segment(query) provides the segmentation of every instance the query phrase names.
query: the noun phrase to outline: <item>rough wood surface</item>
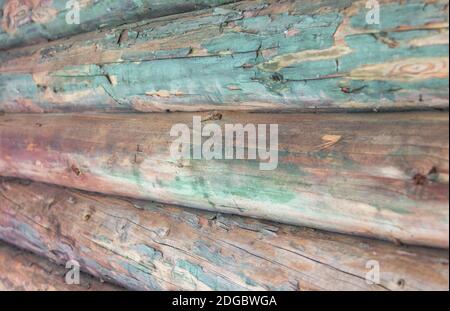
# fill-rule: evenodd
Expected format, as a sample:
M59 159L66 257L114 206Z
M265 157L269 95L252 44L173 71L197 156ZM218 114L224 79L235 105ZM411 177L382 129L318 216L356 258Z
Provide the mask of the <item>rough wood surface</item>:
M386 239L411 244L427 245L448 248L449 234L449 175L449 113L325 114L252 114L226 112L211 114L201 112L202 124L279 124L278 150L278 167L272 171L261 171L259 160L176 160L171 156L170 149L176 138L170 136L171 126L181 123L192 127L193 115L189 113L155 114L120 114L86 115L58 114L0 115L0 175L31 179L85 190L152 200L203 209L267 219L285 223ZM243 147L249 152L255 150L256 146L245 139ZM236 140L238 147L243 145Z
M449 266L447 251L394 245L390 243L323 232L231 216L198 211L148 202L125 200L40 184L2 179L0 187L0 237L54 260L64 262L69 258L77 259L83 268L92 274L131 289L150 290L448 290ZM380 284L368 284L365 279L370 271L368 261L378 261L380 269Z
M111 111L190 111L222 109L271 110L292 109L305 110L348 110L448 108L448 1L440 0L381 1L380 25L369 25L366 21L367 1L333 0L299 1L263 0L241 2L209 10L126 25L113 30L91 33L42 45L0 53L0 110L12 112Z
M81 272L79 285L68 285L65 281L65 275L68 271L63 267L51 262L44 258L39 257L30 253L0 242L0 291L117 291L117 287L101 282Z
M135 21L145 18L153 18L207 8L234 2L234 0L166 0L162 1L152 0L79 0L75 1L63 0L0 0L0 37L0 50L40 42L45 42L77 34L115 26ZM79 3L80 13L80 24L66 23L66 16L73 18L72 12L75 7L74 2Z

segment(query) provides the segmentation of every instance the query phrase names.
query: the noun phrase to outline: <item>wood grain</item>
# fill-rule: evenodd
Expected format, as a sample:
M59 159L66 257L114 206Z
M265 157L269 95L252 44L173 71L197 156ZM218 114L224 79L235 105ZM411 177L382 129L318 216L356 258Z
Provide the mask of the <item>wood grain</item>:
M50 41L87 32L110 28L128 22L132 22L147 18L153 18L208 8L233 2L235 0L175 0L167 1L145 0L110 0L106 1L84 0L70 1L66 0L0 0L0 9L3 13L0 17L0 50L4 50L19 46ZM67 20L74 21L74 2L78 3L80 23L68 23Z
M346 0L342 1L321 0L311 1L260 0L256 1L244 1L207 10L143 21L109 30L89 33L63 40L0 53L0 111L25 112L137 111L141 112L225 110L295 110L302 111L331 110L358 111L448 108L448 1L440 0L381 1L381 21L378 26L366 23L367 1ZM133 1L113 1L125 6Z
M253 114L224 112L213 114L199 114L203 125L246 124L277 124L279 128L278 146L271 146L278 154L278 167L272 171L261 171L262 160L219 160L193 159L175 160L169 151L176 138L169 135L172 126L180 123L192 127L193 113L92 115L52 114L8 115L0 116L0 175L31 179L91 191L152 200L202 209L266 219L291 224L385 239L397 242L448 248L449 228L449 191L448 187L449 161L449 113L332 114ZM248 152L255 151L256 145L245 140L236 144ZM195 147L192 139L189 148Z
M65 262L69 257L78 260L83 269L105 280L109 280L130 289L149 290L374 290L448 290L449 270L448 251L394 245L390 243L329 233L208 212L203 212L150 202L122 199L40 184L2 178L0 186L0 237L58 262ZM380 284L368 284L366 279L373 261L377 261L380 268Z
M68 270L63 267L51 262L44 258L42 258L4 243L0 241L0 291L117 291L119 288L106 283L102 283L98 280L81 272L79 285L70 285L65 282L65 276Z

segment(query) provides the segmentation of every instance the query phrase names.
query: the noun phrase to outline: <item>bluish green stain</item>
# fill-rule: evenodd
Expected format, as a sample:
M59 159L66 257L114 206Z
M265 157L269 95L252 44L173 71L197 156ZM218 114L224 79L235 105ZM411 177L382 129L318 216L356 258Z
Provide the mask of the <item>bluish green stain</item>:
M245 283L246 284L254 287L261 286L258 284L252 279L246 275L242 272L241 272L239 273L238 273L242 280L243 279Z
M220 253L220 249L218 249L214 246L208 245L203 241L199 240L200 241L195 241L192 251L196 254L219 266L227 266L227 265L230 261L234 261L234 258L230 257L224 256Z
M2 101L13 101L18 99L29 98L35 98L38 92L38 89L32 78L31 74L14 74L12 75L0 74L0 97Z
M388 34L389 38L396 40L398 42L403 41L407 42L411 40L423 38L427 38L427 37L440 34L442 32L439 30L409 30L411 31L403 32L391 32Z
M205 272L202 267L196 264L190 262L186 260L177 260L176 265L177 267L186 271L200 282L206 285L211 289L215 291L242 291L247 289L230 281L224 278L223 276L212 273Z
M151 262L158 260L160 260L163 258L163 254L159 251L147 245L143 244L140 244L133 246L133 249L137 251L138 253L146 258Z
M228 266L229 262L235 261L235 258L228 256L224 256L220 253L220 249L214 246L209 245L202 241L196 241L194 244L193 252L198 255L204 258L218 266ZM252 268L246 263L242 262L240 265L240 271L236 271L239 276L247 285L251 286L256 287L261 285L257 283L243 272L246 268Z
M402 47L392 48L385 44L378 42L376 38L369 34L365 34L361 35L358 35L346 37L346 42L353 51L352 53L344 56L339 59L339 67L341 72L347 72L365 65L380 64L392 61L398 61L404 58L442 57L448 54L448 45L436 45L412 48L408 47Z
M138 281L134 283L141 288L143 284L147 288L158 291L164 290L161 286L161 281L158 281L152 274L151 268L147 267L143 265L139 265L135 263L131 263L127 261L118 261L118 265L119 264L127 271L128 275L132 277Z
M393 49L370 34L350 35L345 40L352 52L337 59L299 62L272 72L261 70L257 65L270 60L271 56L264 57L261 52L265 49L276 49L278 56L308 50L318 50L330 48L334 45L333 35L343 19L340 13L304 14L314 8L330 1L322 1L316 4L297 4L291 14L285 13L244 18L241 11L218 9L213 14L191 19L182 19L162 24L156 28L146 27L131 30L131 42L142 43L207 28L218 34L200 42L210 55L199 57L190 57L191 47L177 48L173 50L126 52L123 56L124 63L106 64L101 67L95 66L79 66L80 74L75 74L71 67L51 73L53 79L47 87L61 95L78 94L72 102L55 105L44 100L41 95L44 90L34 86L30 75L16 76L10 82L11 75L0 75L1 105L19 98L30 98L43 109L59 109L71 111L97 110L133 111L133 100L184 105L203 104L225 105L239 105L243 102L271 103L302 108L338 107L343 103L354 101L364 108L375 106L379 103L392 107L403 98L411 99L409 95L419 89L431 91L439 97L448 96L448 79L434 79L413 82L383 81L345 81L331 76L341 74L345 75L355 69L368 64L380 64L405 58L442 57L448 56L448 45L437 45L411 48L406 44L407 40L429 34L435 31L410 31L379 34L398 41L399 46ZM423 6L419 0L403 5L391 4L382 6L383 19L391 21L382 23L380 30L386 30L401 25L419 25L431 21L447 21L447 17L440 10L442 3ZM99 42L106 49L111 48L118 49L117 41L120 30L113 34L109 33ZM351 19L355 28L366 28L365 14L361 13ZM152 98L147 95L162 90L178 94L169 98ZM221 35L218 28L232 20L240 31L225 27ZM421 11L418 18L405 22L419 6ZM285 30L298 29L298 33L290 37L285 37ZM349 93L342 91L343 83L358 91ZM117 85L110 85L107 75L117 78ZM348 4L329 2L330 7L344 7ZM0 58L11 59L12 55L6 54ZM78 95L87 90L91 92L86 96ZM417 105L431 105L432 103L422 103L417 100ZM143 62L129 62L138 60Z
M25 239L27 242L32 244L40 249L46 249L46 246L41 239L41 238L38 232L33 228L27 224L23 223L18 223L17 224L15 220L16 225L15 227Z
M351 26L358 28L392 29L394 29L400 25L409 26L417 26L429 24L441 20L446 19L444 7L446 5L445 1L434 3L426 3L420 0L410 0L400 3L394 3L382 5L380 7L380 25L371 25L366 22L366 16L369 10L363 10L351 19Z
M196 160L191 162L190 170L197 173L192 176L178 176L178 180L174 180L164 185L172 189L176 189L176 193L180 195L207 199L211 201L217 201L217 198L228 198L233 197L237 199L241 198L246 199L250 199L265 202L271 202L275 204L287 203L295 198L295 194L290 191L289 181L273 181L268 172L266 177L263 173L257 176L247 176L239 173L239 179L233 177L231 170L239 170L238 160L220 160L221 165L231 168L229 178L225 178L222 174L219 175L202 173L208 170L209 161ZM196 175L203 175L208 176L207 182L200 180ZM253 161L245 160L247 170L251 161L259 167L259 162Z
M251 34L238 32L233 33L227 33L217 38L215 38L202 46L207 49L209 53L213 54L217 54L221 52L240 53L244 53L251 52L255 53L261 46L261 40L258 35Z
M89 31L94 31L100 28L115 26L123 23L124 21L131 22L147 18L153 18L218 6L229 3L234 2L234 0L177 0L167 1L145 0L110 0L94 1L89 6L81 8L79 24L68 24L65 19L68 12L66 5L67 1L59 0L53 0L50 7L55 8L58 12L55 18L50 22L46 24L30 23L20 26L13 35L7 34L0 27L0 49L4 49L26 44L30 44L42 39L53 40ZM0 7L3 7L4 2L0 0Z

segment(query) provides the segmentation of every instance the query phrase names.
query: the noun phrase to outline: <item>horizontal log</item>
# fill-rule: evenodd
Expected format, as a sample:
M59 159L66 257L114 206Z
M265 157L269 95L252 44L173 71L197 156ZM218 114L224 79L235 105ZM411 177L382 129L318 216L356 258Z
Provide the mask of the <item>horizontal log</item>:
M69 270L45 259L1 242L0 243L0 291L114 291L119 289L117 287L101 282L86 274L80 273L80 285L65 283L65 275Z
M328 0L306 1L262 0L241 2L204 11L130 24L106 31L90 33L65 40L0 53L0 110L9 112L154 111L246 110L388 110L448 108L449 97L448 86L448 1L442 0L380 1L380 24L368 24L366 17L371 12L366 7L368 1L332 1Z
M70 1L66 0L0 0L0 11L4 12L0 16L0 50L4 50L9 48L54 40L65 37L96 30L120 25L126 22L131 22L146 18L153 18L202 9L234 2L234 0L174 0L170 1L142 0L138 1L130 0L111 0L107 1L85 0ZM79 15L74 11L79 7Z
M204 113L197 115L199 126L228 125L256 125L273 124L278 126L278 143L273 139L265 145L272 150L271 160L274 170L263 170L268 163L260 157L252 160L249 156L267 141L231 139L233 159L184 158L177 160L172 151L183 150L170 135L173 125L184 124L195 132L185 150L197 149L202 147L195 137L201 134L201 129L193 126L195 115L188 113L156 114L105 114L87 115L57 114L3 115L0 119L0 175L41 181L85 190L152 200L202 209L266 219L290 224L392 240L403 243L425 245L448 248L449 232L448 222L449 218L449 113L333 114L251 114L226 112L212 114ZM246 150L245 159L237 159L237 152L241 147Z
M150 202L126 200L30 182L2 179L0 186L0 237L57 261L64 262L69 258L77 259L83 268L92 274L130 289L147 290L448 290L449 270L448 251L401 246L379 241L322 232L244 218L186 209ZM380 276L379 284L368 283L366 279L373 280L371 270L377 262L379 266Z

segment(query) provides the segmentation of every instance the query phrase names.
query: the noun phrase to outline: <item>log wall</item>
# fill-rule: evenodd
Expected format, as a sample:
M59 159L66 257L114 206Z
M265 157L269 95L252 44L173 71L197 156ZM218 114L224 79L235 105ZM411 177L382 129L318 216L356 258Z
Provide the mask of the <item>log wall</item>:
M230 112L219 114L199 114L204 124L279 124L278 146L271 146L278 154L277 168L272 171L261 171L261 160L226 160L187 159L175 160L169 151L176 138L169 136L172 126L179 123L192 127L193 113L154 114L77 115L65 114L4 115L0 119L0 137L2 149L0 156L0 175L31 179L85 190L152 200L214 211L267 219L285 223L379 238L399 242L448 248L449 192L448 186L449 162L449 113L338 114L247 114ZM256 145L244 139L244 146L236 139L236 144L249 152L256 149ZM191 140L190 149L199 145Z
M449 65L448 0L379 0L379 22L370 22L372 11L367 0L167 0L0 0L0 242L0 273L0 290L120 290L104 281L133 290L449 290ZM64 284L65 262L77 260L84 272L81 287ZM80 24L67 23L70 3L80 4ZM177 130L188 130L186 146L177 145ZM378 266L381 273L379 283L367 280L376 271ZM236 137L225 137L225 127L234 126ZM174 159L174 153L185 150L190 158ZM212 159L206 158L205 151L217 151ZM270 157L271 167L262 157L263 152ZM231 155L222 150L231 142ZM7 246L12 244L33 254Z
M333 110L358 111L448 108L448 1L440 0L381 1L380 24L374 25L366 23L366 1L332 0L298 1L262 0L241 2L208 10L125 25L112 30L90 33L65 40L0 53L0 111L17 112L144 111L250 110Z
M166 0L162 1L150 0L110 0L106 1L86 0L78 0L74 1L64 0L0 0L0 46L0 50L4 50L19 46L50 41L90 31L95 31L147 18L153 18L212 7L228 3L235 2L235 0ZM75 8L79 8L79 23L73 22L76 15L73 13Z
M80 285L70 285L65 282L65 275L68 271L63 267L35 255L0 242L0 291L117 291L117 287L104 283L84 273L80 273Z
M304 228L264 222L238 217L198 211L150 202L121 199L40 184L7 179L2 179L0 186L0 238L62 263L69 258L78 260L83 269L105 280L113 281L130 289L153 290L448 290L449 275L448 251L399 246L384 242L322 232ZM381 271L379 284L368 283L366 279L373 261L377 261Z

